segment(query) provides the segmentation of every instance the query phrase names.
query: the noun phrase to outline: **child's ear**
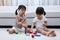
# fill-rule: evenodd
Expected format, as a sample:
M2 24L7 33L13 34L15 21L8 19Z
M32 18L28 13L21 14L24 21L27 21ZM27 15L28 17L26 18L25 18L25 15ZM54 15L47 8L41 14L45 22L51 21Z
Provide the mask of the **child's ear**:
M16 11L19 12L19 9Z
M20 11L18 8L17 12L19 15L19 11Z

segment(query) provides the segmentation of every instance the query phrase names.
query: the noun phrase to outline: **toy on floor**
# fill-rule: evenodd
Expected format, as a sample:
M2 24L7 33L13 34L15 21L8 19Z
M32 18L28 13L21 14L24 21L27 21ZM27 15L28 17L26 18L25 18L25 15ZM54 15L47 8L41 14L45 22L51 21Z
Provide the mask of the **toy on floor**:
M40 37L41 36L40 33L39 34L36 30L35 32L30 32L28 33L32 35L31 36L33 39L36 35L36 37Z
M19 29L20 28L15 28L18 30L14 33L17 34L21 34L26 32L21 28Z
M35 36L40 37L42 35L38 34L35 34Z
M20 24L19 27L22 28L22 17L20 17L19 24Z
M26 36L30 36L30 34L28 33L26 33Z
M37 35L37 31L33 32L30 33L32 33L31 37L34 38L35 36L36 33Z
M31 37L34 38L34 34L32 34Z
M21 28L19 33L22 34L23 33L22 28Z
M26 27L24 26L23 25L22 18L21 16L19 22L20 25L19 26L21 31L19 32L22 33L22 27L23 27L25 28L25 32L24 32L26 35Z
M16 30L15 34L20 34L25 33L26 35L26 30L23 26L22 28L16 28Z
M18 34L18 32L15 32L15 34Z
M22 32L22 29L16 28L16 30L15 34L22 34L23 30Z

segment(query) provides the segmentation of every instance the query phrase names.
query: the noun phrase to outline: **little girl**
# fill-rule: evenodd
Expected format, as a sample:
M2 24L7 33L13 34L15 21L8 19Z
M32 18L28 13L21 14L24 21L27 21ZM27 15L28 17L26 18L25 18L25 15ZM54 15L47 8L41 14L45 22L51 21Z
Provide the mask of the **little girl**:
M27 26L25 14L26 8L24 5L19 5L19 6L15 13L16 15L16 22L14 26L13 27L13 28L6 30L11 34L12 34L17 31L17 28L18 30L22 28L25 32L24 28L25 29L26 27L26 31L28 29ZM23 22L20 22L21 21Z
M38 32L44 35L51 36L56 36L55 31L47 29L46 27L47 25L47 20L45 16L44 15L45 12L44 11L43 7L38 7L36 10L36 16L33 20L33 21L31 29L33 32L33 27L36 26L37 32Z

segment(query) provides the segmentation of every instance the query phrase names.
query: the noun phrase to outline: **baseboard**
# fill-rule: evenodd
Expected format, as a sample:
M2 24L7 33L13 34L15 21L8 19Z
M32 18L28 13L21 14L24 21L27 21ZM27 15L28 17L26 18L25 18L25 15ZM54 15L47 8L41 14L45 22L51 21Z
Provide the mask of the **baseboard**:
M12 26L10 25L0 25L0 28L12 28Z
M12 28L14 26L10 25L0 25L0 28ZM60 26L55 26L57 25L53 26L49 26L51 25L45 27L50 28L60 28ZM31 28L31 25L28 25L29 28ZM34 27L35 29L35 26Z

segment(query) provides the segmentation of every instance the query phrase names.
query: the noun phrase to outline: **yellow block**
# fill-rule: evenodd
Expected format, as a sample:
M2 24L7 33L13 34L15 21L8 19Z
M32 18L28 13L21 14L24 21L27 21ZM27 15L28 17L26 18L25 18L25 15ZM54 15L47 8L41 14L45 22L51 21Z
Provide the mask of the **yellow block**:
M19 24L22 24L22 22L19 22Z

